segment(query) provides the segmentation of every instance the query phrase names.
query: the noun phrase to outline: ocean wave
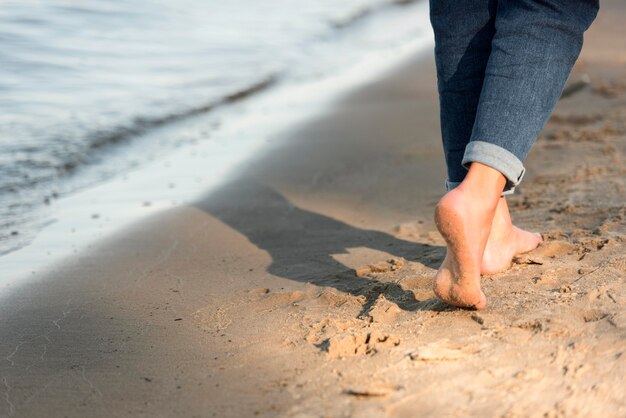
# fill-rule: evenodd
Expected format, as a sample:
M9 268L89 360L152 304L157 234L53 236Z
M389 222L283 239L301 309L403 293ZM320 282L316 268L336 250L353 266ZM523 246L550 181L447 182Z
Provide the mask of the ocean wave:
M110 155L120 153L150 132L184 120L213 112L265 92L278 84L319 77L348 65L359 56L359 48L353 48L350 28L393 8L425 0L347 0L339 4L332 0L303 3L295 14L290 0L235 0L227 5L192 0L154 5L152 0L130 2L95 0L88 5L70 6L62 0L16 0L9 2L0 20L0 86L2 97L0 104L0 255L24 245L47 220L36 212L56 198L102 181L143 163L152 151L162 152L185 143L185 138L177 138L167 143L144 143L148 149L116 166L106 162ZM362 41L361 50L368 50L367 41Z
M412 4L419 0L389 0L381 3L365 6L352 11L347 15L343 17L332 19L329 23L332 28L337 29L344 29L357 24L372 14L391 7L406 6Z

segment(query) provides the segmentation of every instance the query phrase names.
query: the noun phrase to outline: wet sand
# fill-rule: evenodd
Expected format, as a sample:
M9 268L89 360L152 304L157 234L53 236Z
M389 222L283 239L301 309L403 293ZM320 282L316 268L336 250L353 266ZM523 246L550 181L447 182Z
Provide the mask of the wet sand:
M343 98L325 113L282 134L282 138L218 190L199 198L194 204L163 212L102 241L98 246L51 267L37 278L6 290L0 304L0 416L285 416L289 417L536 416L624 416L626 412L626 264L625 251L626 53L624 21L626 6L615 0L602 2L603 11L586 38L585 49L570 80L588 76L591 84L562 100L527 161L528 177L509 202L517 225L544 233L547 242L534 252L517 258L509 271L482 279L490 306L483 312L452 309L434 298L430 282L445 250L431 219L434 205L443 192L444 169L438 130L433 60L418 57L382 78Z

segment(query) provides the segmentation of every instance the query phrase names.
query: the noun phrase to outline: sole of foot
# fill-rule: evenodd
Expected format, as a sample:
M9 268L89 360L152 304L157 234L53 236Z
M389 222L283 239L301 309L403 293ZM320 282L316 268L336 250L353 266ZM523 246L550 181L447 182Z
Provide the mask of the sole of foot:
M447 254L436 275L433 288L436 295L448 304L462 308L484 309L487 303L486 298L480 287L481 261L484 249L491 226L494 208L491 212L470 204L465 194L456 188L444 196L436 207L435 214L435 220L437 227L447 244Z

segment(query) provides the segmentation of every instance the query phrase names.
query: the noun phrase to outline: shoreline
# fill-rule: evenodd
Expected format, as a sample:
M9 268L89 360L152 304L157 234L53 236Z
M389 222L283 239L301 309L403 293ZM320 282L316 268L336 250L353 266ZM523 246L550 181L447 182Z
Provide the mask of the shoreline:
M372 54L346 71L309 82L292 85L278 86L273 90L258 95L251 100L233 104L229 112L239 116L228 125L218 127L208 140L182 147L168 156L164 156L113 178L52 201L50 215L40 222L44 225L30 243L16 250L0 255L0 269L5 272L5 278L0 284L0 290L16 280L43 273L48 268L92 246L131 225L163 211L190 203L196 198L228 182L228 178L241 167L258 158L257 154L277 146L282 147L281 141L292 141L284 131L305 123L309 119L325 112L343 97L411 60L413 56L421 56L431 41L428 36L397 47L382 55ZM116 150L112 158L127 152L138 153L147 141L157 141L186 132L203 132L213 126L222 115L218 112L189 119L161 128L122 150Z
M148 15L136 13L137 23L128 33L113 32L103 38L86 26L117 26L143 8L140 4L112 7L120 13L106 13L94 5L79 9L56 7L56 0L37 8L46 18L37 23L28 18L29 7L19 4L0 18L6 29L0 37L5 42L2 67L3 89L0 153L4 156L0 178L0 255L11 252L31 241L37 231L51 222L49 209L58 199L95 185L175 152L182 147L192 148L198 142L210 142L229 118L210 117L206 113L228 114L228 105L269 85L296 84L336 74L371 54L380 55L381 62L387 60L386 52L410 40L421 38L428 25L424 1L406 2L378 2L380 7L361 9L369 0L348 1L339 5L322 2L291 17L288 9L275 8L261 20L251 8L214 10L209 6L198 5L193 11L179 5L149 11L152 20L165 19L159 29L147 27ZM201 114L205 123L193 131L188 124L176 123ZM232 25L240 36L223 38L220 33ZM37 63L30 63L24 52L42 56ZM154 49L145 52L143 45L153 42ZM336 18L344 22L340 29L333 24ZM69 27L82 36L68 36ZM162 130L170 130L171 135L159 135ZM218 154L220 146L211 150ZM393 29L380 31L385 26Z
M255 136L255 130L241 131L231 129L231 136L222 132L232 125L238 126L242 123L255 123L262 128L260 134L272 134L272 129L263 125L263 120L245 122L257 115L257 120L265 113L294 114L293 109L281 109L282 101L312 107L317 103L309 103L312 95L333 97L332 88L343 92L359 85L345 76L351 74L358 79L368 79L367 71L357 71L358 66L379 68L391 65L408 50L418 48L417 44L430 41L428 31L418 29L428 27L427 6L422 0L414 4L401 6L388 3L380 12L358 18L359 23L337 35L337 45L320 49L309 46L318 52L311 58L318 62L310 68L303 56L293 61L291 66L269 73L264 77L236 86L213 97L174 106L175 101L165 113L151 113L139 114L125 122L121 120L108 127L100 121L98 128L84 134L83 141L76 141L69 160L58 163L58 167L71 167L46 176L30 186L20 187L22 174L27 178L31 173L17 174L0 210L4 215L4 227L0 232L0 257L25 247L36 237L38 231L55 222L54 210L60 201L87 190L118 179L121 174L131 175L138 170L145 171L160 161L169 163L171 154L180 154L186 151L216 155L226 158L235 153L245 154L250 145L248 140L239 141L242 136ZM375 44L372 48L358 48L366 43L371 31L390 20L396 22L398 31L386 39L387 49ZM345 65L341 66L329 56L337 56ZM317 88L330 90L325 94L314 92ZM184 164L176 168L177 174L186 168ZM280 125L288 125L288 120L274 122ZM399 15L412 14L412 21ZM345 54L353 57L347 62ZM237 142L243 142L237 150ZM198 186L194 192L202 192ZM281 96L272 100L272 95ZM332 55L333 48L338 50Z
M18 416L109 415L246 416L386 416L390 417L472 415L505 416L622 416L626 410L624 391L626 323L624 176L626 93L626 49L618 42L626 7L616 0L605 2L572 77L589 74L592 86L562 100L527 161L528 174L518 194L509 200L514 219L522 227L541 230L549 240L537 250L517 259L511 271L483 278L491 304L481 313L449 308L433 297L430 281L446 251L431 219L432 208L444 191L445 174L438 129L433 60L415 57L338 100L330 108L282 132L267 148L215 189L192 202L137 222L3 293L0 305L0 400L0 415ZM456 397L439 396L443 383Z

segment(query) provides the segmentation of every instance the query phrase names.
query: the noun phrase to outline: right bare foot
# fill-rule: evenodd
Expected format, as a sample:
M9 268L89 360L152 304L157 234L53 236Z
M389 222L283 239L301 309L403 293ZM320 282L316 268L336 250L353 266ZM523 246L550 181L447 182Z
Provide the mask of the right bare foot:
M542 238L540 234L526 231L515 226L512 223L506 199L504 197L500 198L493 220L491 230L483 255L481 265L481 274L493 274L508 269L511 265L514 256L533 250L542 242Z
M434 292L440 299L454 306L479 309L486 307L486 298L480 287L481 264L486 244L490 233L495 212L505 180L501 174L492 168L479 164L473 163L463 183L445 195L438 204L435 211L435 220L437 227L447 244L447 254L435 277Z

